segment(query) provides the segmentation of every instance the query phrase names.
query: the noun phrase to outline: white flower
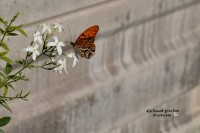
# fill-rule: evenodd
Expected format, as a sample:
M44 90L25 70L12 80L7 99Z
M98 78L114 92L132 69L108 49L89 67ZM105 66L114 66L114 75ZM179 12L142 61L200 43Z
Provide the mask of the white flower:
M56 64L60 66L58 66L52 70L56 71L54 72L59 72L60 74L64 71L63 70L67 73L67 71L66 67L67 67L66 63L66 59L65 58L61 56L62 57L58 57L58 61L57 59L53 59L54 63L56 60Z
M49 42L47 43L47 47L57 46L56 47L56 48L58 52L59 55L63 54L62 53L62 48L60 47L65 46L63 42L59 41L57 37L55 36L53 36L54 42Z
M37 44L33 47L34 46L30 46L28 47L23 49L23 51L30 52L32 53L32 59L35 60L36 60L36 57L40 54L39 49L38 51L39 45Z
M43 34L47 31L50 35L51 33L51 28L49 24L43 23L45 24L40 25L42 28L42 34Z
M42 36L41 35L39 31L37 31L33 34L34 42L38 41L40 43L38 44L43 44Z
M68 55L69 58L73 58L73 63L72 67L76 67L75 66L78 61L78 60L74 52L70 52Z
M64 28L61 24L57 23L54 23L53 26L54 29L58 29L58 33L62 33L60 32L64 31Z

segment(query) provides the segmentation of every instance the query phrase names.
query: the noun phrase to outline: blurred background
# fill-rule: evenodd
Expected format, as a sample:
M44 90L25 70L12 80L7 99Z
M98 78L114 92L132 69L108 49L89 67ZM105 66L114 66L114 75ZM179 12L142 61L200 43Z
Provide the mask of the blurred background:
M23 58L25 53L21 51L28 43L32 39L32 35L39 24L46 23L53 23L57 22L62 23L65 28L65 34L62 34L60 38L65 41L75 41L78 36L87 28L93 25L99 25L100 29L96 41L96 52L93 58L89 60L81 58L75 68L68 67L69 74L58 75L57 73L42 70L26 71L31 82L21 82L16 84L16 88L29 88L33 90L28 102L20 101L14 101L9 103L13 110L11 123L3 129L9 133L200 133L200 88L199 84L200 74L200 31L199 27L200 21L200 0L87 0L42 0L38 1L30 0L1 0L0 9L0 14L3 18L10 19L16 12L20 12L20 16L17 20L16 24L25 24L24 29L29 35L28 39L22 36L7 40L11 50L10 58L14 59ZM8 114L4 109L1 114ZM67 29L71 29L71 34ZM163 111L168 109L168 113Z

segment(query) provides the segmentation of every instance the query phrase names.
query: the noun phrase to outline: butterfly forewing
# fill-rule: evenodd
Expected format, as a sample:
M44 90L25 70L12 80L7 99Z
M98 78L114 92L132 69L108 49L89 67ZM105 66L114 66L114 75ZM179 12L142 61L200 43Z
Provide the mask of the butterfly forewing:
M89 59L94 55L95 51L95 43L94 45L95 38L99 30L99 26L98 25L94 25L96 26L93 26L87 29L79 36L74 44L74 47L77 52L78 52L81 57L85 57L85 58Z

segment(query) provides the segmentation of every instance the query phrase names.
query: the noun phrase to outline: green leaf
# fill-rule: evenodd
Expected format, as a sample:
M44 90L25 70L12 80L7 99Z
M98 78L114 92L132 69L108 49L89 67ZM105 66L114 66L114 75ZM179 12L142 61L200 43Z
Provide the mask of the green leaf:
M0 57L0 59L4 60L6 62L11 64L12 62L12 60L10 58L6 57Z
M17 12L15 16L12 18L11 22L14 22L19 15L21 13Z
M14 62L18 63L16 64L23 64L23 61L18 60Z
M6 96L8 92L8 87L6 85L4 88L4 91L3 95Z
M33 68L35 68L35 65L31 64L27 67L31 70Z
M8 52L2 52L1 51L0 56L5 56Z
M18 27L15 29L20 32L22 34L27 37L27 36L26 32L22 29Z
M3 80L1 76L0 78L0 90L4 85L3 84Z
M0 22L7 26L7 21L5 21L1 16L0 18Z
M25 25L22 24L18 26L15 27L21 28L21 27Z
M5 70L6 74L9 74L12 70L12 66L9 62L8 64L7 62Z
M3 43L0 43L0 47L1 45L5 50L10 51L10 50L6 43L5 42L1 42Z
M23 88L18 95L21 97L22 97L23 92Z
M5 85L3 83L5 79L5 77L4 73L0 71L0 88L1 88Z
M15 79L20 79L21 77L22 76L10 75L9 74L9 78L12 79L17 80Z
M23 96L25 98L30 95L31 91L28 92L28 93Z
M29 78L23 78L20 80L29 81Z
M1 29L0 27L0 31L3 35L4 31L2 28Z
M6 133L1 129L0 129L0 133Z
M13 84L7 83L6 84L6 85L14 90L15 90L13 86L11 85Z
M6 125L10 122L11 118L12 117L4 117L0 119L0 127L2 127Z
M10 36L17 36L19 34L15 33L8 33L5 35Z
M6 30L9 34L10 33L14 31L15 31L16 27L14 26L9 26L11 27L7 27Z
M0 89L4 86L3 81L0 77Z
M9 21L5 20L6 25L9 23L7 22Z
M1 69L0 71L0 76L5 77L5 75L3 71Z
M0 104L5 108L11 112L12 112L12 111L8 105L5 100L0 100Z

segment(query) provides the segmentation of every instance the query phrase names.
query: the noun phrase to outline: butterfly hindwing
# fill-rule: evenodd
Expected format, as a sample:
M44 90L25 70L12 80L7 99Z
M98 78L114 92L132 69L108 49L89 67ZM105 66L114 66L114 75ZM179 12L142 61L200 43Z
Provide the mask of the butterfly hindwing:
M85 57L85 58L89 59L94 55L95 51L95 46L93 43L92 47L87 48L89 47L83 47L85 46L81 47L75 46L75 50L78 52L81 57Z
M95 43L94 45L95 38L99 30L99 26L95 25L96 26L93 26L87 29L79 36L74 44L74 47L77 52L78 52L81 57L85 57L85 58L89 59L94 55L95 51Z

